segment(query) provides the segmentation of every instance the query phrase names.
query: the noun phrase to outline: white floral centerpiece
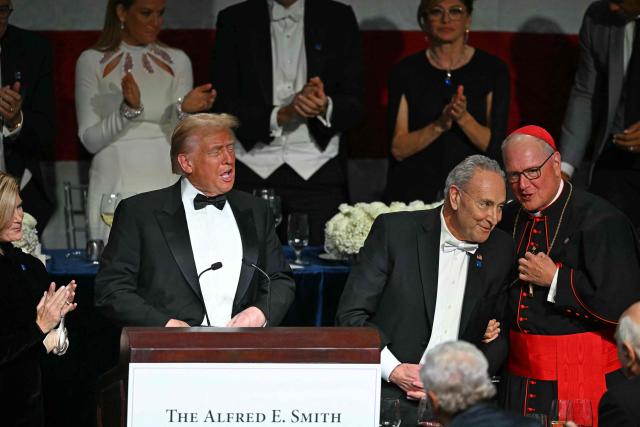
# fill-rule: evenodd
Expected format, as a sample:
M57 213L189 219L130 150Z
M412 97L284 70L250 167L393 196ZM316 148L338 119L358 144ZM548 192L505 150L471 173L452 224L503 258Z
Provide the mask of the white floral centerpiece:
M29 214L25 212L22 221L22 237L20 240L12 242L15 247L20 249L26 253L38 257L41 255L41 247L38 236L38 233L36 229L37 222L35 218Z
M416 200L407 205L402 202L393 202L388 206L382 202L358 203L353 206L346 204L339 205L339 212L325 224L325 251L337 258L344 258L358 253L366 238L375 219L381 214L391 212L425 210L434 208L442 204L442 201L429 204Z

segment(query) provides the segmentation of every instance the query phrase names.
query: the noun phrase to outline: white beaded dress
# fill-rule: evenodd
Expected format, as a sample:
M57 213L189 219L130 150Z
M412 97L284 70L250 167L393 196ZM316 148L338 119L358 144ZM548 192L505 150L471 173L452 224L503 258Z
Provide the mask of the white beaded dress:
M100 204L103 193L119 193L130 195L165 187L174 183L179 177L171 172L170 152L170 137L177 120L176 102L193 88L191 61L183 51L158 44L142 46L132 46L122 42L115 51L102 52L92 49L84 51L79 58L76 65L75 98L79 137L85 148L94 155L89 172L88 213L91 238L108 239L109 228L100 221ZM131 121L121 116L119 109L123 99L121 81L127 70L132 73L140 89L143 113Z

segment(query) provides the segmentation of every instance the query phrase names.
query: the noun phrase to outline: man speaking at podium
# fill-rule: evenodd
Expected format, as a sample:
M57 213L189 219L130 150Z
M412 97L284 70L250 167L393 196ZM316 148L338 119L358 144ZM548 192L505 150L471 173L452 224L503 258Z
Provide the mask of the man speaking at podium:
M173 171L183 176L176 184L167 188L137 195L122 201L117 208L108 244L105 249L95 284L95 304L106 317L123 326L153 326L184 327L206 325L225 327L257 327L280 324L294 298L295 286L290 269L276 235L273 218L267 204L245 193L233 190L235 174L234 129L239 124L234 117L226 114L197 114L188 117L178 124L171 137L171 160Z

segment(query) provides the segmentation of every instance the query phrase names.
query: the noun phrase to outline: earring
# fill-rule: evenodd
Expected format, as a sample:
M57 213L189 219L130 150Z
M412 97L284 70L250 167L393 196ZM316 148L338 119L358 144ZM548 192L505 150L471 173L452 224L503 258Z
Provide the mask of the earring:
M465 31L464 39L464 43L466 44L468 43L469 35L470 31L469 28L466 28Z
M121 20L120 23L120 29L121 31L124 30L124 20Z

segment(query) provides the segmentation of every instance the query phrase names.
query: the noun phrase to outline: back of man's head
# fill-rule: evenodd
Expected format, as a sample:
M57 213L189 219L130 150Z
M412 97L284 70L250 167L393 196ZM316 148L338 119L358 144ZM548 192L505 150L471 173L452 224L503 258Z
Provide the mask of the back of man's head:
M452 341L437 345L427 353L425 363L420 370L420 374L425 390L433 400L438 411L450 415L460 412L477 403L490 398L494 396L496 392L495 388L491 382L488 373L488 362L482 353L472 344L462 341Z
M640 302L636 302L627 309L622 315L616 331L616 340L618 347L618 353L623 369L628 376L640 376Z

